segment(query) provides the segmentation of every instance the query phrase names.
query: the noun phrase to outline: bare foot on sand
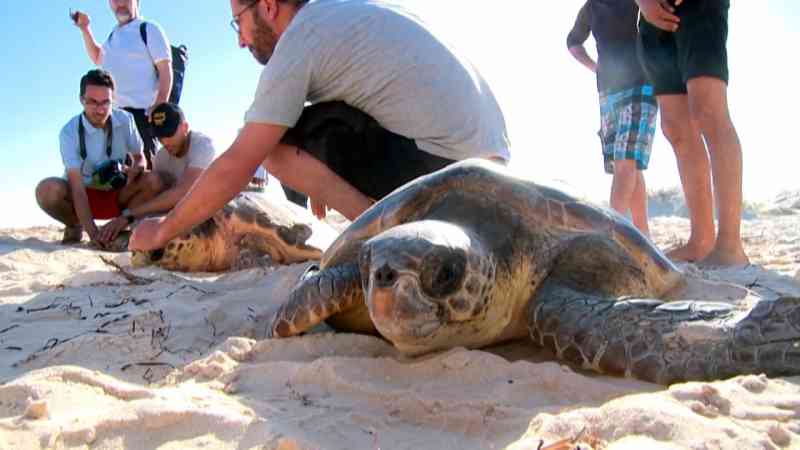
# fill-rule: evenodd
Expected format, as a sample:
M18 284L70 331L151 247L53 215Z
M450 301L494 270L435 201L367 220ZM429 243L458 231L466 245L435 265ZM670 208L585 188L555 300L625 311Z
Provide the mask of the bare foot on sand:
M698 264L703 267L724 267L746 265L750 262L742 247L741 242L739 245L732 248L726 248L718 244L707 256L699 261Z
M707 257L713 248L713 242L700 244L690 241L686 244L674 247L666 251L666 256L673 261L688 262L697 262Z

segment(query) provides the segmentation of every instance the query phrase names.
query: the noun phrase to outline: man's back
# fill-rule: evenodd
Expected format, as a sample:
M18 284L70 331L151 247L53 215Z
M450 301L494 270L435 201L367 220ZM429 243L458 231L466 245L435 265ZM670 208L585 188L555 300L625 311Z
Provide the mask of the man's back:
M360 0L319 0L305 5L297 14L280 39L273 55L263 72L256 100L247 115L247 121L294 126L306 100L313 103L341 100L373 117L388 130L415 140L421 150L453 160L479 156L496 156L509 159L509 145L503 115L488 85L469 62L435 36L421 21L401 8L376 1Z

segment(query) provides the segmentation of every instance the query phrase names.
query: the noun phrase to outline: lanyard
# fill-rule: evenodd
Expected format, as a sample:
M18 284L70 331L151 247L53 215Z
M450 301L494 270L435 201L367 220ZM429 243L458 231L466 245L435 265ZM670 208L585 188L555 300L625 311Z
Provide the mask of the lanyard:
M80 151L81 160L86 160L87 155L85 137L85 129L83 123L83 118L86 115L82 113L78 120L79 122L78 127ZM108 158L111 158L112 151L113 129L110 115L105 125L106 139L106 153Z

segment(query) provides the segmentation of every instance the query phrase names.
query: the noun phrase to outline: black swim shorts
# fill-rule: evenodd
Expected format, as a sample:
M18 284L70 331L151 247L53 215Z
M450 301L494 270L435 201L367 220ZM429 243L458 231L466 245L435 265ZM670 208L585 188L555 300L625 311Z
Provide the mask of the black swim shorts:
M681 19L678 30L674 33L658 29L640 16L639 23L638 54L646 75L655 89L655 95L687 94L686 82L691 79L706 76L719 79L727 83L729 78L726 45L728 30L728 16L729 2L719 0L693 0L697 2L691 8L679 6L675 12Z
M445 167L455 161L428 153L419 149L414 140L394 133L382 127L370 116L342 102L325 102L305 107L296 125L288 130L281 142L296 146L322 162L357 189L370 198L379 200L407 182Z

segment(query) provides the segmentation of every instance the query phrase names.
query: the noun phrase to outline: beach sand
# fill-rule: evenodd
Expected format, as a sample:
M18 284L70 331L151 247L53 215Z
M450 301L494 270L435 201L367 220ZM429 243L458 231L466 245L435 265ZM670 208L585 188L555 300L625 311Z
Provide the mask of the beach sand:
M772 379L756 375L709 383L686 383L667 388L643 382L580 372L559 363L524 340L481 351L460 349L413 359L401 357L389 344L375 337L321 332L285 340L258 340L264 325L252 319L278 305L306 265L254 269L217 275L171 273L156 268L130 269L128 255L98 252L83 245L68 248L54 243L61 235L57 227L0 230L0 449L328 449L499 449L576 448L569 440L577 438L581 449L751 449L800 448L800 378ZM690 277L745 285L762 298L800 294L800 213L744 221L744 238L753 266L704 271L690 264L682 266ZM665 248L688 236L687 219L659 218L652 220L653 239ZM714 297L715 292L698 292L700 296ZM126 270L122 273L100 257ZM564 439L562 447L546 447Z

